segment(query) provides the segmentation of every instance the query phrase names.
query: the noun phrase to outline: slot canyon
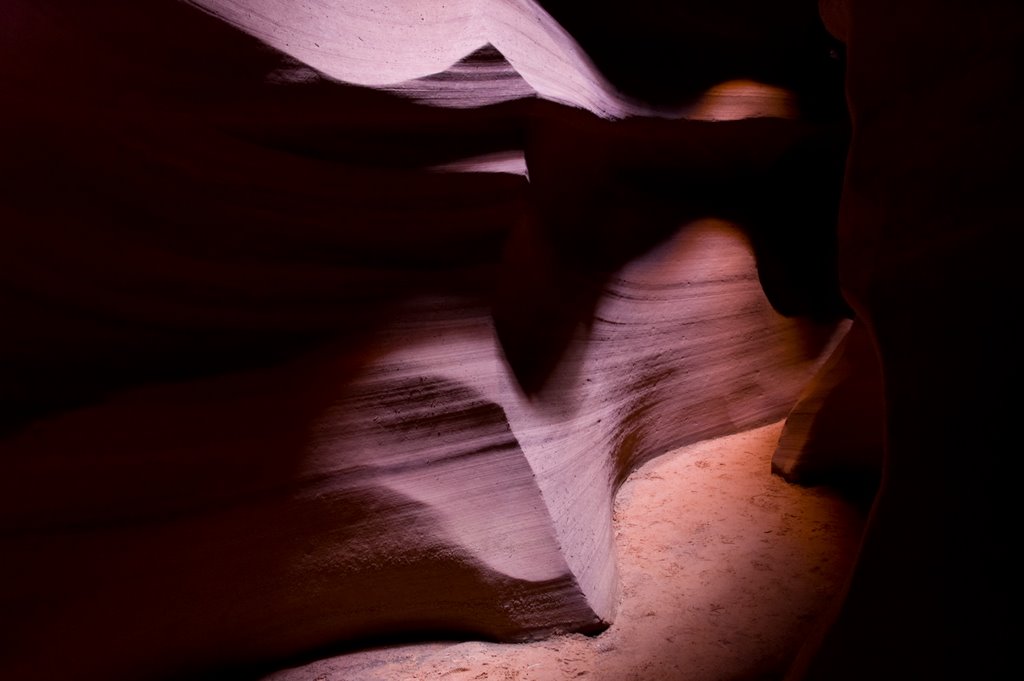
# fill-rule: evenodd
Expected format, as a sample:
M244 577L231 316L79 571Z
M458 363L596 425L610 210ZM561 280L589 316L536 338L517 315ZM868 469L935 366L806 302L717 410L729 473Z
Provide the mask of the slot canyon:
M1024 6L1017 1L747 0L592 0L4 0L0 6L0 231L0 681L563 681L877 681L1011 677L1012 462L1019 281L1013 273L1024 145Z

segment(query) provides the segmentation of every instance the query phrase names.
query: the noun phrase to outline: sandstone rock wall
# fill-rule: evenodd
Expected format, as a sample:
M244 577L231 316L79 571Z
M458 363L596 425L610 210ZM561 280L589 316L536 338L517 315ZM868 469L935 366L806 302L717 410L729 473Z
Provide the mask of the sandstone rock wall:
M682 135L675 143L700 153L664 168L653 198L671 207L651 211L611 167L590 166L590 153L565 165L544 165L549 116L587 121L569 147L602 151L609 120L632 112L653 117L616 142L615 154L641 153L630 174L658 155L667 108L639 104L602 79L563 28L533 3L492 3L508 21L449 45L441 67L419 65L379 88L337 81L338 52L309 31L277 32L272 3L251 3L260 21L209 15L178 2L122 3L11 2L0 43L9 107L4 109L2 290L0 492L0 677L19 679L158 679L234 670L381 636L467 634L509 640L562 630L593 631L614 617L615 570L609 509L616 486L636 465L673 447L782 418L835 341L835 319L811 322L777 312L795 287L768 288L772 244L731 222L704 218L712 197L749 196L788 149L786 135L770 136L767 153L746 143L764 138L762 125L714 128L716 146L703 148L700 135ZM495 310L550 310L558 329L532 323L540 379L523 391L523 368L509 352L519 321ZM606 213L578 205L569 229L544 210L574 208L549 200L568 182L616 210ZM463 88L467 97L440 107L445 72L508 86ZM334 15L318 27L347 26L348 48L357 49L359 24ZM349 3L369 27L405 27L363 16L375 3ZM294 4L299 29L326 3ZM523 234L540 239L525 257L512 247ZM479 20L471 3L453 3L454 16ZM535 60L547 50L558 67L546 73ZM770 226L787 226L787 213L774 206ZM733 185L733 159L744 168Z

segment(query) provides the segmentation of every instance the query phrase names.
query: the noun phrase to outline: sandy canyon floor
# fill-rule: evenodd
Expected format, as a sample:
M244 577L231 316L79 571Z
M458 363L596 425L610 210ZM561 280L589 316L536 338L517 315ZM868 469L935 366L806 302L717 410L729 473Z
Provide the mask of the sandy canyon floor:
M783 425L782 421L757 429L675 450L642 466L620 487L615 504L615 526L621 583L617 618L609 628L597 636L565 635L520 645L469 641L394 646L348 653L271 674L262 681L559 681L572 678L594 681L767 681L775 678L842 584L855 552L864 519L863 505L825 488L802 488L770 474L770 459Z

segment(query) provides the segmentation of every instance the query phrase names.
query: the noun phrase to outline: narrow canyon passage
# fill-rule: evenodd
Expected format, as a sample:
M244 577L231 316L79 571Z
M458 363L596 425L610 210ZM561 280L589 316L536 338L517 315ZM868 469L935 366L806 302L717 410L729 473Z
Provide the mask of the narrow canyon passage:
M0 270L0 681L339 681L469 680L804 681L1012 678L1010 606L1010 404L1001 397L1022 341L1011 319L1020 297L1013 237L1019 230L1024 3L1000 0L965 5L869 0L802 0L780 7L739 0L704 3L532 0L151 0L145 3L7 0L0 28L5 94ZM884 478L865 536L866 500L785 481L859 483ZM818 621L853 574L831 628Z

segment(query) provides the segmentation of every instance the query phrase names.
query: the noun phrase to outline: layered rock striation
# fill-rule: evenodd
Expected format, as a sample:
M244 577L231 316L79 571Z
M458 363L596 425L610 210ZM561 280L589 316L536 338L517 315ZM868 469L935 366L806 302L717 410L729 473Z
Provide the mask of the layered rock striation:
M181 2L70 4L13 2L1 47L12 106L1 114L6 136L2 208L8 233L2 268L0 507L0 677L22 679L165 679L234 671L393 636L471 635L508 640L603 628L614 616L616 578L611 529L611 496L633 467L671 448L780 419L840 337L833 268L828 265L829 229L815 230L836 192L799 206L787 200L809 186L829 186L838 157L827 152L827 172L808 162L806 129L782 116L756 121L666 121L668 109L638 104L605 81L561 26L533 3L485 3L502 11L484 16L474 3L451 3L452 16L427 31L410 16L375 20L373 3L199 3L209 14ZM446 49L370 83L383 44L362 48L363 30L399 27ZM717 93L729 112L701 102L690 117L739 119L743 100ZM431 52L409 41L409 56Z

